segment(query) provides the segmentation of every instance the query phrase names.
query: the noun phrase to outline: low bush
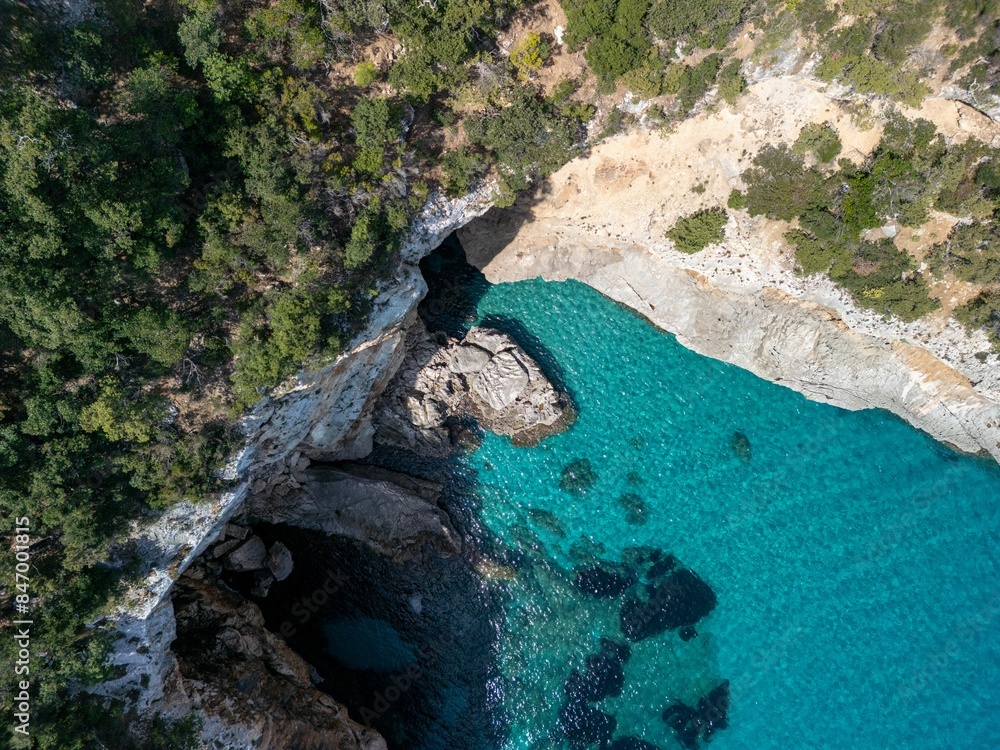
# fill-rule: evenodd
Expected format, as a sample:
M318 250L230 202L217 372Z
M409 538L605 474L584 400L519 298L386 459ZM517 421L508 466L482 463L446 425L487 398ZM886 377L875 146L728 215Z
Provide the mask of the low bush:
M801 156L811 152L819 162L824 163L832 162L841 152L842 146L837 131L828 124L818 123L810 123L803 127L792 149L794 153Z
M724 229L728 218L725 210L720 208L714 208L701 210L680 219L671 230L667 231L666 236L673 241L679 251L690 254L696 253L709 245L722 242L724 238Z

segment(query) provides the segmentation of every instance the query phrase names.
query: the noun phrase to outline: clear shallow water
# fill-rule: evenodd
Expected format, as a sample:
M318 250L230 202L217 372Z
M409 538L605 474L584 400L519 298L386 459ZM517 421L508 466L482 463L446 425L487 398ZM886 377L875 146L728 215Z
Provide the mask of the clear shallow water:
M480 449L464 460L478 478L484 524L509 544L525 546L526 526L544 545L509 588L508 621L499 646L511 748L558 746L556 726L564 679L607 635L624 641L618 627L618 602L585 597L568 585L569 570L588 552L615 562L627 546L652 545L671 552L713 586L720 604L689 643L671 632L633 645L623 697L606 700L600 707L618 717L618 735L638 735L664 748L680 747L659 715L674 698L693 703L722 679L731 680L730 727L712 738L713 748L1000 748L1000 468L984 460L956 455L885 412L848 412L814 402L734 367L695 355L635 315L580 284L531 281L490 287L478 302L477 320L512 329L542 362L554 363L580 410L571 430L532 448L515 448L508 440L488 434ZM558 487L563 467L581 456L590 460L599 478L583 495L571 495ZM631 525L616 499L631 491L647 503L647 524ZM733 440L737 430L749 438L749 459ZM561 530L528 508L555 513Z

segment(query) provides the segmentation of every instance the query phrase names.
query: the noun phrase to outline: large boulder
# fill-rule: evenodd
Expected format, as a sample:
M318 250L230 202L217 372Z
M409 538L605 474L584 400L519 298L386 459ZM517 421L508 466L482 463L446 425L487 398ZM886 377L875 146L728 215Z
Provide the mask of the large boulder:
M523 392L530 382L528 372L512 352L504 351L492 357L473 382L472 391L498 412L503 411Z
M398 561L406 561L419 555L424 544L428 544L442 554L453 554L459 551L459 540L447 516L435 503L442 489L439 485L375 467L348 465L332 468L315 464L304 472L303 482L300 488L283 496L273 496L252 501L250 506L251 518L256 522L292 525L333 535L346 536L368 544L373 549ZM288 566L290 574L291 561L289 554ZM277 579L278 571L272 568Z
M238 572L243 572L259 570L263 568L266 554L266 548L264 542L259 537L253 536L249 540L229 553L224 559L224 564L227 569Z
M548 435L563 431L572 423L575 413L567 396L556 389L538 365L509 335L492 329L473 327L462 340L430 333L419 323L412 329L407 341L407 356L385 394L375 421L377 442L396 447L402 447L421 455L443 457L457 450L454 423L466 417L475 418L483 428L510 437L518 444L533 445Z

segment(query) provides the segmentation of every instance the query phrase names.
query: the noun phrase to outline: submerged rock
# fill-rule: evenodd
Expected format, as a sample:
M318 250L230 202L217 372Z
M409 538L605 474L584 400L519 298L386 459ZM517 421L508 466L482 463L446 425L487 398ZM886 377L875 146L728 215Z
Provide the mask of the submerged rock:
M560 488L571 493L581 493L592 487L597 482L597 475L588 459L580 458L572 461L564 467L560 479Z
M632 641L638 641L679 627L692 626L714 609L717 602L715 594L708 584L689 569L676 570L659 584L650 584L648 601L632 598L626 601L620 612L620 624L623 634Z
M696 750L700 738L708 742L714 733L728 727L729 683L727 679L699 700L697 706L693 708L679 701L674 703L664 710L662 718L673 730L681 744L689 750Z
M534 508L529 508L527 512L530 520L533 524L548 531L558 537L563 538L566 536L566 531L558 517L553 513L546 510Z
M574 750L581 749L593 744L604 744L610 742L617 725L616 718L586 703L566 703L559 712L560 729L569 742L569 746Z
M652 581L665 575L673 570L677 565L677 559L671 554L661 555L660 551L656 551L656 557L650 559L654 560L645 573L645 578Z
M619 697L624 689L624 664L630 659L631 651L626 644L619 644L605 637L601 642L601 652L586 657L586 668L582 673L577 670L573 671L564 683L564 692L569 702L598 702L608 697Z
M632 586L636 581L635 577L602 565L577 569L575 573L574 585L579 590L597 598L614 598L620 596Z
M731 447L734 453L739 459L745 463L749 462L752 456L751 445L750 441L746 434L740 431L735 431L731 439Z
M627 522L633 525L644 525L647 521L647 506L642 497L634 493L625 493L618 497L618 504L625 512Z
M627 736L619 738L613 741L609 747L609 750L660 750L658 746L636 737Z

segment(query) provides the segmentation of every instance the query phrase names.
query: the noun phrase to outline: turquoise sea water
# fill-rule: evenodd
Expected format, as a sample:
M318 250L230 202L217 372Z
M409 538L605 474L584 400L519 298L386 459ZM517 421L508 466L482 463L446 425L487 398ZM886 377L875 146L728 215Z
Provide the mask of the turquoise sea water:
M648 323L581 284L530 281L489 287L477 304L477 321L511 329L572 393L580 414L570 431L524 449L491 434L465 461L477 477L484 525L509 544L522 547L533 562L508 584L507 620L499 644L504 709L510 724L509 748L559 747L558 715L565 679L606 636L624 641L618 626L619 601L589 598L569 585L572 567L591 556L617 562L626 547L649 545L671 552L713 586L719 604L688 643L672 632L633 645L623 695L599 704L619 722L616 736L634 735L667 749L680 746L659 715L675 699L691 704L725 678L731 685L730 727L712 737L712 748L1000 748L1000 468L985 460L957 455L886 412L849 412L817 403L732 366L696 355ZM586 457L598 475L595 486L576 496L559 488L565 465ZM646 504L646 524L631 524L617 498L636 493Z

